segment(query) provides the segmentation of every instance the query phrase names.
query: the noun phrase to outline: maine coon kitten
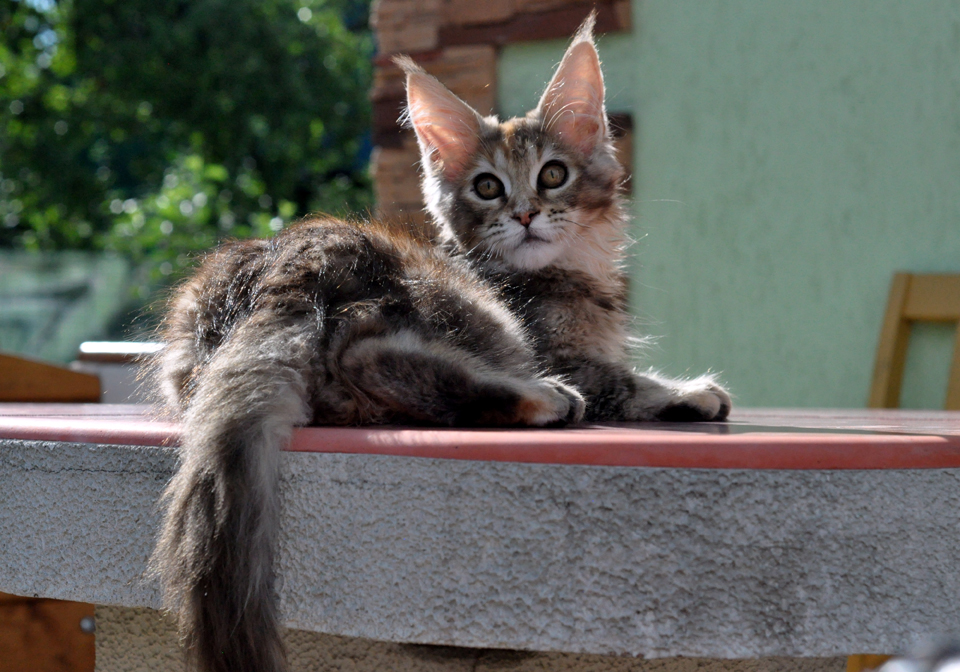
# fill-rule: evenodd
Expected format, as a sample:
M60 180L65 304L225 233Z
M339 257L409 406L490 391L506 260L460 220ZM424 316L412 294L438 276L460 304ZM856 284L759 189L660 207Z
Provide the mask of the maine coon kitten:
M273 569L278 521L278 455L296 425L395 423L450 425L550 425L581 420L584 406L580 394L557 379L541 375L522 326L474 272L422 238L386 224L311 219L283 231L272 239L228 243L206 257L198 272L174 295L164 326L160 380L168 405L182 417L181 465L163 494L165 510L160 537L151 564L162 580L165 604L176 616L190 666L205 672L277 672L285 668L275 603Z
M161 578L166 606L175 613L190 665L206 672L273 672L285 669L272 580L277 527L279 451L297 424L427 423L445 425L548 425L581 420L585 401L565 380L586 391L589 419L632 420L677 417L723 419L729 410L729 396L707 376L684 383L634 373L627 361L626 283L621 267L624 218L618 194L621 171L613 156L603 105L603 83L588 21L575 39L537 109L521 120L483 119L436 81L407 60L409 108L424 154L427 205L443 229L443 247L390 225L313 218L282 232L272 239L230 243L208 255L197 274L175 294L164 327L160 382L169 406L182 417L181 466L164 493L165 517L152 565Z
M627 279L622 267L627 220L619 191L624 174L615 156L604 106L604 82L592 35L594 16L590 16L575 36L536 108L523 117L505 121L481 116L408 58L396 59L407 75L408 116L418 137L424 173L422 187L428 211L439 225L444 244L465 257L495 286L532 334L537 352L553 374L562 376L580 390L587 402L587 421L689 420L724 420L732 407L728 393L709 375L683 382L633 370L628 355Z

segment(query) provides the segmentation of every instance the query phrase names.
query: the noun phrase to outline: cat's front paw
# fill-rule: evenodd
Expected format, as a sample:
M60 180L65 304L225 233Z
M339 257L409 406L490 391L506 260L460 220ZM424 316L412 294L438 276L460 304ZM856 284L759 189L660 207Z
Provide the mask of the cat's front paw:
M541 427L555 425L574 424L582 420L585 409L585 401L578 390L556 378L549 377L541 379L536 387L528 391L518 405L519 422L525 425Z
M678 388L676 397L656 415L658 420L673 422L720 421L727 418L732 407L732 403L729 393L709 376L705 376L686 382Z

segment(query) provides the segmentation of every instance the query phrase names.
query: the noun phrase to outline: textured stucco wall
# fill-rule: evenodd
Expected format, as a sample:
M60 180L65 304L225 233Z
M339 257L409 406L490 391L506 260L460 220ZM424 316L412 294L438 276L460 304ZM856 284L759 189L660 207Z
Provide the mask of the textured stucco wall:
M546 653L399 644L298 630L287 630L284 637L291 672L500 672L843 672L847 666L845 657L821 658L764 658L749 660L678 658L647 660L630 657L582 654ZM145 608L97 607L97 672L183 672L183 660L179 653L174 626L158 612Z
M960 4L949 0L915 3L815 0L776 2L700 0L633 0L634 33L605 36L600 43L612 110L633 112L635 124L635 227L634 306L642 329L661 338L648 358L672 374L718 369L745 405L862 407L866 401L874 353L891 274L896 270L960 273ZM555 42L506 47L498 70L501 109L514 115L532 106L565 45ZM903 401L907 407L943 407L952 331L947 327L922 328L909 361Z
M960 576L945 559L960 555L960 470L864 471L795 471L685 470L565 466L353 455L293 453L284 455L280 574L281 609L292 628L374 640L577 653L726 658L833 656L853 652L896 652L906 650L917 638L960 629ZM175 463L171 450L12 441L0 442L0 591L123 606L159 606L157 588L142 576L157 524L156 500Z

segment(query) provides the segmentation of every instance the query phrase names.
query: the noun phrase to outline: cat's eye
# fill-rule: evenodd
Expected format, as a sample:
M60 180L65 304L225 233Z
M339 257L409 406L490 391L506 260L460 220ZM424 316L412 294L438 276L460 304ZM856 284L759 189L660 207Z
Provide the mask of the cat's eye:
M539 174L538 179L539 187L551 189L560 187L566 182L567 176L567 169L563 164L557 161L551 161L544 165Z
M474 189L480 198L487 200L491 200L503 195L504 191L503 183L495 176L487 172L476 177L474 181Z

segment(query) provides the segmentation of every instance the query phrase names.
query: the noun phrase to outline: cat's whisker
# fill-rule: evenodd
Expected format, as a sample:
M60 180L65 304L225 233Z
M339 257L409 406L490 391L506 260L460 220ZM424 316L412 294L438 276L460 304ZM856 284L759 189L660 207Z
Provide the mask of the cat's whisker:
M492 251L489 249L481 249L481 245L485 245L486 241L482 240L475 245L469 248L465 251L465 255L469 257L474 256L479 256L478 262L483 263L489 261L492 257ZM481 250L478 255L475 254L477 250Z

